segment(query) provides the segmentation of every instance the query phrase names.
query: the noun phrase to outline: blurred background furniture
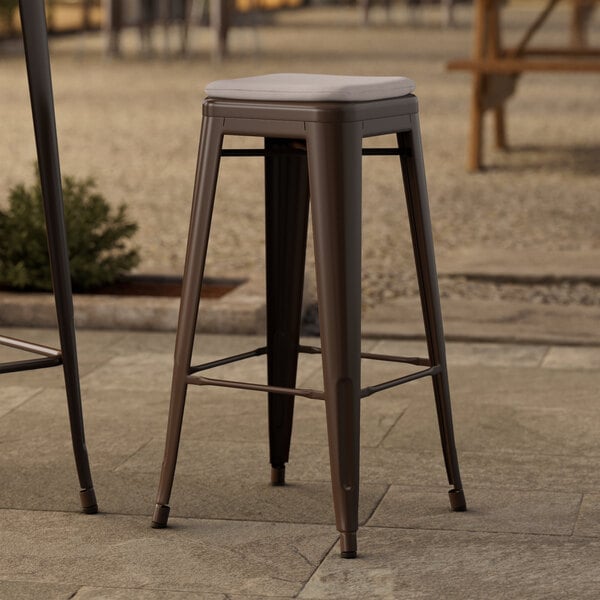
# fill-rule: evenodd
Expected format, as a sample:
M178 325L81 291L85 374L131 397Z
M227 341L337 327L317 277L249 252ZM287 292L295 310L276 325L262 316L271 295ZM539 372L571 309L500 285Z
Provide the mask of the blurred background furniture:
M444 26L451 27L455 26L454 9L458 0L430 0L428 1L439 2L441 9L441 21ZM429 0L406 0L406 5L408 13L408 20L411 25L417 25L419 22L419 8ZM362 13L362 21L366 26L369 22L369 14L371 9L376 2L373 0L357 0ZM387 21L391 19L392 0L380 0L385 10Z
M233 6L233 0L203 0L199 3L192 0L138 0L134 2L122 0L104 0L105 26L108 37L108 53L112 56L118 56L120 52L120 33L126 23L136 23L139 29L142 53L147 54L152 53L151 38L152 27L157 24L162 25L165 39L165 51L169 46L169 29L175 25L179 31L180 52L184 56L188 50L188 34L194 9L208 13L208 23L213 36L213 57L219 61L227 54L227 38Z
M506 128L506 103L515 91L517 81L521 74L528 71L537 72L600 72L600 48L589 48L586 43L586 29L596 0L571 0L572 10L570 44L563 46L541 47L530 46L530 41L561 0L548 0L543 9L527 29L519 42L513 47L505 48L502 43L501 8L503 4L502 0L475 0L473 53L471 60L453 60L448 63L449 70L465 70L473 72L470 133L468 153L468 170L478 171L483 165L483 118L486 111L493 110L496 148L507 149Z

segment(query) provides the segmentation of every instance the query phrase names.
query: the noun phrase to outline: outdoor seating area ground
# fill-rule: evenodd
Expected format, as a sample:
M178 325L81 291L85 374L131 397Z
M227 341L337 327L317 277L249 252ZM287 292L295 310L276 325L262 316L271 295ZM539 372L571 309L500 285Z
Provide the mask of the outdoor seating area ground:
M258 393L211 388L190 389L173 496L170 529L154 530L150 525L163 450L172 362L173 334L84 331L78 333L87 439L101 514L88 516L79 512L77 480L70 445L61 369L3 375L0 402L0 598L89 599L93 598L234 600L266 598L347 599L596 599L600 583L600 455L599 430L600 351L582 347L450 343L448 349L457 444L469 510L465 513L450 512L431 386L425 379L363 400L359 556L355 561L340 559L333 517L323 402L298 398L286 488L270 487L265 395ZM198 362L259 346L261 339L239 336L200 336L195 348ZM367 340L364 350L413 355L425 352L421 342ZM228 366L228 377L264 382L265 366L258 359ZM397 376L398 366L364 360L363 379L366 385ZM310 356L300 365L299 386L320 386L320 357ZM48 330L14 330L12 335L56 344L55 333ZM0 359L14 358L14 351L3 349Z

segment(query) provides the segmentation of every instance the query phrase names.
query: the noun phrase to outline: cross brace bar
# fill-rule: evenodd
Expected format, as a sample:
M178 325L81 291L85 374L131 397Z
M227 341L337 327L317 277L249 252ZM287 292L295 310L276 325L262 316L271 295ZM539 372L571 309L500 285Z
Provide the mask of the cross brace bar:
M268 151L260 148L254 149L221 149L221 157L254 157L279 156L283 156L306 155L306 150L302 148L296 149L292 148L279 152ZM391 148L363 148L361 153L365 156L380 156L384 155L403 156L408 156L411 151L407 149Z
M25 341L18 339L0 335L0 345L40 355L43 358L37 358L33 359L0 363L0 374L31 370L62 365L62 360L61 351L57 349Z
M26 351L44 356L51 357L61 356L61 351L55 348L33 343L10 337L0 335L0 345Z
M214 361L190 367L187 379L188 384L234 388L305 397L314 399L325 400L325 395L324 391L307 388L291 388L230 380L212 378L194 375L194 373L229 364L250 358L265 355L268 347L260 347L253 350ZM361 357L366 359L410 364L429 367L429 368L378 384L361 389L361 398L366 397L381 391L428 376L433 376L441 372L440 365L431 366L429 359L417 357L402 357L370 353L361 353ZM320 347L299 345L298 352L309 354L322 354Z
M0 364L0 374L31 370L49 367L57 366L62 364L62 359L59 355L58 357L44 357L20 361L8 362Z

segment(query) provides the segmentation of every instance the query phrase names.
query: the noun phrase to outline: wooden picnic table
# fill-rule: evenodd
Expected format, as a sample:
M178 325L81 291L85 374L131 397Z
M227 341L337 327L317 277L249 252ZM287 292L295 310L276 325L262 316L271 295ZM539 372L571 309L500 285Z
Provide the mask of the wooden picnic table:
M547 72L600 72L600 48L591 48L586 45L585 27L597 0L572 0L571 41L570 46L558 47L532 47L529 42L561 0L549 0L525 32L520 42L513 47L506 48L502 45L500 10L504 4L503 0L475 0L474 39L472 59L450 61L447 66L451 70L467 70L473 73L468 161L469 170L476 171L482 167L483 116L486 111L492 110L494 114L495 143L498 148L507 149L505 114L505 103L514 92L518 78L524 71Z

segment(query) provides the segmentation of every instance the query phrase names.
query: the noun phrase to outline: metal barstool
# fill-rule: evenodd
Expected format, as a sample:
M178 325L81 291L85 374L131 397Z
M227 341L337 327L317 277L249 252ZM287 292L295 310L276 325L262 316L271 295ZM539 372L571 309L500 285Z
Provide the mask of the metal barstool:
M0 364L0 374L63 365L73 447L80 486L80 498L82 509L85 513L96 513L98 509L90 469L84 434L75 334L72 293L64 216L59 159L57 141L44 3L43 0L20 0L19 4L23 35L41 185L44 206L50 262L61 350L0 335L0 344L39 355L41 357Z
M403 77L346 77L319 75L281 74L215 82L207 86L189 237L177 334L167 437L153 527L166 527L188 383L268 391L271 480L274 485L284 485L289 451L295 395L325 400L334 506L343 557L356 557L358 524L360 399L366 396L423 377L432 377L452 510L466 510L454 440L440 303L428 203L414 83ZM220 156L265 156L266 204L267 344L263 348L193 367L191 360ZM361 155L399 155L401 163L429 354L428 358L402 357L361 353ZM309 202L312 214L322 349L299 345L299 338ZM268 365L268 385L210 378L198 373L211 368L266 353ZM362 389L360 384L361 358L407 363L425 367L411 374ZM324 391L295 388L298 353L322 353ZM265 137L265 150L228 150L221 148L224 134ZM361 149L363 137L396 134L397 147Z

